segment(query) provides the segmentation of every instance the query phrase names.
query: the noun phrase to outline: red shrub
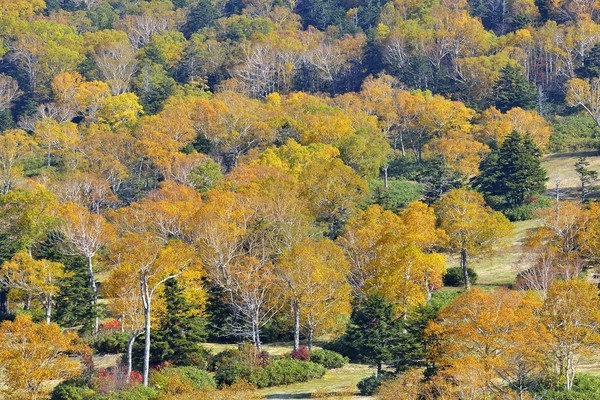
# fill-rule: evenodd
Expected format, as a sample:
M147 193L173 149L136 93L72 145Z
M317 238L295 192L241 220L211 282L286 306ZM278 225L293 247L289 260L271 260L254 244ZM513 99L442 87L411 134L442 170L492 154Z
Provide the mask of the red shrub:
M116 393L138 386L142 381L142 376L140 372L133 370L129 376L129 382L127 379L127 369L123 366L113 367L99 370L97 375L92 382L97 391L103 394Z
M310 358L310 354L309 350L307 346L299 346L298 349L294 350L291 355L293 359L303 361L308 361Z
M119 320L115 319L112 320L99 325L98 330L103 333L110 333L112 332L121 330L121 324Z

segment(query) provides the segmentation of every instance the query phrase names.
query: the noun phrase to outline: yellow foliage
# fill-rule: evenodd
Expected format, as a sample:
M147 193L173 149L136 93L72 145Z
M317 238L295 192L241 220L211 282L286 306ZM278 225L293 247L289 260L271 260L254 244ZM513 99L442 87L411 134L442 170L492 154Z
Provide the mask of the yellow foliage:
M81 366L78 359L70 356L74 353L83 352L85 348L75 332L62 332L57 324L37 324L31 321L31 317L24 315L18 315L14 322L5 321L0 324L0 363L5 371L4 387L3 391L12 399L36 399L45 394L46 383L51 380L58 380L76 377L81 373Z

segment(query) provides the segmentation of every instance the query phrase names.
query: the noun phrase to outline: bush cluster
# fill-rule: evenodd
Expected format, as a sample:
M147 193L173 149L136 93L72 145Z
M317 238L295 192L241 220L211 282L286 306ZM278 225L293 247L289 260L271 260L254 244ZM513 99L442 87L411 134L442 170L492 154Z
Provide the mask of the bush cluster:
M357 384L357 388L358 388L361 395L370 396L374 395L377 391L381 385L384 380L392 379L393 375L387 373L383 373L378 376L376 375L372 375L368 377L364 378Z
M543 390L540 394L544 399L551 400L577 400L600 399L600 377L598 377L586 374L576 374L573 384L572 390L567 390L563 387L560 388Z
M230 385L241 380L244 380L260 388L272 386L285 385L298 382L305 382L309 380L322 377L326 373L326 368L321 365L308 361L302 361L285 358L283 359L275 360L272 364L265 367L250 366L239 361L234 361L224 365L216 371L215 380L220 385Z
M95 340L90 344L98 353L105 354L112 354L123 353L127 351L128 333L119 331L115 331L108 333L103 333L99 334Z
M310 354L310 361L315 363L321 365L327 369L331 369L340 368L349 362L349 359L334 351L328 350L313 350Z
M96 392L85 382L81 380L75 379L69 379L71 380L66 380L57 385L52 392L51 396L51 400L83 400L91 398Z
M151 385L167 394L187 393L198 390L215 389L216 385L214 378L205 371L196 367L190 366L167 368L154 372L151 376Z

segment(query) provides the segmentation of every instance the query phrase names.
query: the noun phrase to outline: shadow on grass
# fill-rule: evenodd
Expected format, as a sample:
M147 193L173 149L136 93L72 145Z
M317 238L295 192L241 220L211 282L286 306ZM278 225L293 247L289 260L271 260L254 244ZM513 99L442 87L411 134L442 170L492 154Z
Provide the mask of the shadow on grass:
M311 399L312 397L312 393L308 392L306 393L282 394L274 394L266 395L262 398L269 399Z
M567 153L559 153L549 154L544 157L547 159L571 158L574 157L594 157L600 155L600 152L596 150L586 150L588 151L583 151Z

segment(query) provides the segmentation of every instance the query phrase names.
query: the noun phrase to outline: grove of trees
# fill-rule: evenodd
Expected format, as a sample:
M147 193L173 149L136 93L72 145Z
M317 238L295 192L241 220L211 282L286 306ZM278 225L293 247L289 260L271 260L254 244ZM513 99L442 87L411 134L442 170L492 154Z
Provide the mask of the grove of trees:
M580 179L578 202L546 196L548 173L541 165L545 152L600 149L600 12L595 1L398 0L373 2L238 0L0 0L0 389L11 398L45 399L59 380L74 390L115 397L139 384L151 391L172 378L170 368L207 382L206 390L237 382L227 374L240 373L246 384L261 387L284 382L263 371L274 361L264 352L264 342L292 341L293 359L304 359L322 342L357 361L377 365L376 383L393 398L527 398L551 390L578 391L577 366L600 345L598 289L584 279L600 259L600 211L592 189L598 175L583 158L573 167ZM536 221L519 242L524 256L514 268L512 287L486 291L471 287L469 272L478 259L491 260L514 245L515 221ZM118 368L95 371L94 355L105 352L123 353ZM210 355L201 342L251 343L236 352ZM448 266L459 266L464 290L442 288ZM312 365L304 378L321 376L325 369Z

